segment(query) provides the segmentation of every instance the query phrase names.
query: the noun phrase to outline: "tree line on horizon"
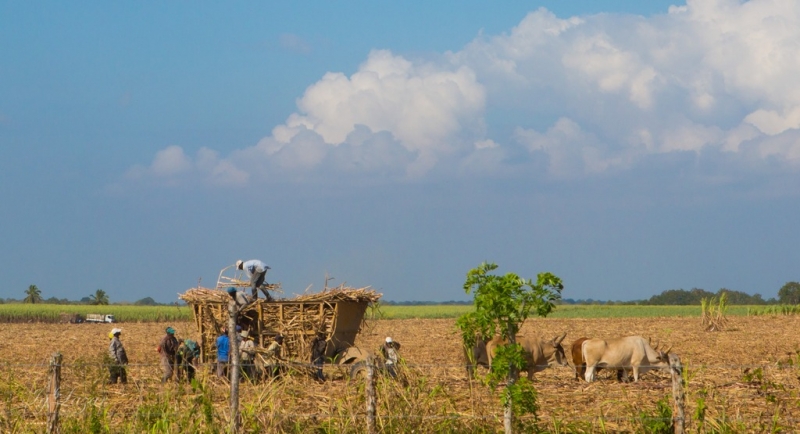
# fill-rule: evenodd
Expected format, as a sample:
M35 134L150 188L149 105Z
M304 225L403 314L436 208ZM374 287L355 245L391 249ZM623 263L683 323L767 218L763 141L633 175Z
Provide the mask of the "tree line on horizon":
M723 288L714 293L698 288L694 288L690 290L678 289L669 289L647 299L638 300L620 301L585 299L560 299L557 304L580 305L699 305L702 299L716 297L726 293L729 305L767 305L786 304L795 305L800 304L800 283L792 281L787 283L778 291L777 298L764 299L762 295L757 293L752 295L741 291L736 291ZM110 305L110 300L107 293L100 288L93 294L78 300L59 299L55 297L44 299L36 285L30 285L25 292L25 298L20 300L0 298L0 303L80 304L97 305ZM453 300L441 302L425 301L395 301L387 300L380 303L386 305L408 306L431 305L473 305L473 300ZM119 302L113 304L128 304L144 306L169 305L178 303L159 303L150 297L146 297L134 302Z
M678 289L672 289L663 291L659 294L653 296L648 299L628 301L602 301L589 299L583 300L563 299L561 304L608 304L631 305L699 305L702 299L718 298L724 293L727 297L728 305L773 305L782 304L795 305L800 304L800 282L788 282L778 291L777 298L764 299L762 295L757 293L752 295L744 292L721 288L715 293L698 288L694 288L690 290Z
M621 301L586 299L562 299L556 302L557 304L572 305L699 305L702 299L707 298L718 297L725 292L729 305L765 305L788 304L795 305L800 304L800 282L787 282L778 292L778 298L764 299L762 295L757 293L752 295L741 291L730 290L726 288L721 288L715 293L697 288L689 290L675 289L664 290L660 294L654 295L648 299ZM470 300L458 301L452 300L443 302L419 301L386 301L381 303L385 305L411 306L422 305L470 305L474 302Z
M44 299L40 289L35 285L29 285L28 289L24 291L25 296L22 300L18 300L11 298L6 299L0 298L0 304L5 303L44 304L69 305L107 305L111 304L108 294L103 289L97 289L94 294L84 297L79 300L70 300L65 298L59 299L55 297ZM127 304L149 306L162 305L150 297L146 297L132 303L126 302L113 303L122 305Z

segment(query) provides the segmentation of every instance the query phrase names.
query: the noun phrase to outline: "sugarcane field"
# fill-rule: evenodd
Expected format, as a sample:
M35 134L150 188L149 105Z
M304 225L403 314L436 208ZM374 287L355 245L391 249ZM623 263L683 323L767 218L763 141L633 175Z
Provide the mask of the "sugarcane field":
M375 432L500 432L503 426L502 384L493 388L483 382L488 369L478 365L472 377L465 368L470 364L455 319L366 319L363 310L381 296L371 289L341 287L288 299L258 300L241 311L244 330L252 331L261 351L278 331L286 336L278 371L268 376L260 365L251 379L241 375L238 386L239 431L246 432L368 432L367 374L352 369L367 357L345 362L334 357L343 350L333 341L347 341L347 346L373 356ZM188 321L99 324L8 323L0 327L0 431L7 433L46 432L52 410L53 355L59 353L58 432L227 432L231 425L231 383L217 374L212 341L225 326L228 293L220 289L192 288L181 295L194 309L195 318ZM709 332L698 317L604 318L529 318L524 324L519 335L556 339L565 335L561 343L567 354L567 365L556 363L534 374L537 410L533 426L542 432L656 432L653 427L673 426L673 373L666 369L651 370L636 380L619 381L613 369L599 370L593 383L577 377L570 353L571 343L582 337L642 336L655 346L679 356L686 432L792 432L800 420L800 357L796 335L800 320L794 315L730 316L724 330ZM191 383L178 372L164 383L157 345L169 326L179 340L191 339L204 347ZM109 384L108 345L112 326L118 328L128 356L126 384ZM322 381L318 380L309 358L308 342L321 329L328 343ZM395 376L387 375L380 352L388 336L396 342L400 359Z

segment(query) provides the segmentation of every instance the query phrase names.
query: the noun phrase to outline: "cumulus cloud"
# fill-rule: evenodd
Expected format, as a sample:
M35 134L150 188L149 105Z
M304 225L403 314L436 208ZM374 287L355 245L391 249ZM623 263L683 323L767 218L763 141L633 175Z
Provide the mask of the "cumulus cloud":
M526 173L519 165L543 167L552 178L581 178L632 170L638 165L664 160L652 156L690 153L705 159L718 159L719 164L703 165L721 171L797 171L800 126L800 88L795 84L800 71L800 3L795 0L688 0L685 6L673 7L666 13L648 17L608 14L561 18L544 9L531 12L506 33L480 36L459 50L445 53L437 60L418 61L386 50L374 50L351 76L332 71L308 87L297 102L297 110L254 146L233 152L223 158L208 155L186 156L180 148L170 147L158 153L150 166L131 169L134 176L171 179L192 174L216 183L245 183L277 176L298 176L334 172L403 179L425 177L432 173Z
M357 125L362 125L374 132L388 132L408 150L419 154L418 165L431 166L440 156L454 153L463 143L454 139L461 132L472 129L484 109L485 93L471 69L466 66L443 68L435 65L417 64L384 50L372 51L366 62L350 78L340 73L328 73L318 82L308 88L298 103L299 113L291 115L284 124L273 129L273 136L279 144L289 144L292 138L301 131L314 131L327 145L336 146L341 145Z

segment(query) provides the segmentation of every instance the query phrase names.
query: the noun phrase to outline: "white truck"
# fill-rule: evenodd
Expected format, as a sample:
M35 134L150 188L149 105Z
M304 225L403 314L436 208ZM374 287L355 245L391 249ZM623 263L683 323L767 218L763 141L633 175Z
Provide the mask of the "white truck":
M101 323L112 323L116 322L113 314L87 314L84 322Z

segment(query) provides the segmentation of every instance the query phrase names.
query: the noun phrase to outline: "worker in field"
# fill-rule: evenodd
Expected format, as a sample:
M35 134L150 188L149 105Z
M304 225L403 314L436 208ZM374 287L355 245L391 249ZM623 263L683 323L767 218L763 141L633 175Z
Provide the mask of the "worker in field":
M196 359L200 356L200 349L196 342L190 339L186 339L181 342L177 352L178 370L177 376L179 383L185 373L187 382L191 383L195 376L196 368L194 364Z
M267 301L272 301L272 298L264 286L269 285L265 280L266 273L271 268L259 260L254 259L244 262L241 260L237 260L235 265L236 269L245 271L250 278L250 283L253 300L258 298L258 290L260 287Z
M273 342L268 347L264 354L266 375L272 377L277 377L280 371L281 349L284 339L284 338L280 333L274 337Z
M114 328L110 333L111 339L108 352L110 357L109 363L110 383L115 385L119 380L123 385L127 383L126 369L125 367L128 363L126 352L120 338L122 330L118 328Z
M387 371L392 378L397 378L397 366L399 362L399 356L398 351L400 348L399 342L395 342L391 337L386 337L384 345L381 346L381 352L385 360L385 366Z
M179 342L175 336L175 329L171 327L167 327L165 330L165 334L158 345L157 350L161 356L161 363L163 372L162 383L164 383L171 379L177 364L177 351L179 346Z
M325 381L323 370L327 342L323 331L317 331L316 335L311 344L311 363L316 369L316 378L320 383Z
M216 340L216 350L217 354L216 363L216 370L217 376L227 379L230 350L230 342L227 328L223 328L222 333Z
M246 330L240 333L242 340L239 346L241 366L243 377L253 382L255 381L255 357L256 353L254 341Z

